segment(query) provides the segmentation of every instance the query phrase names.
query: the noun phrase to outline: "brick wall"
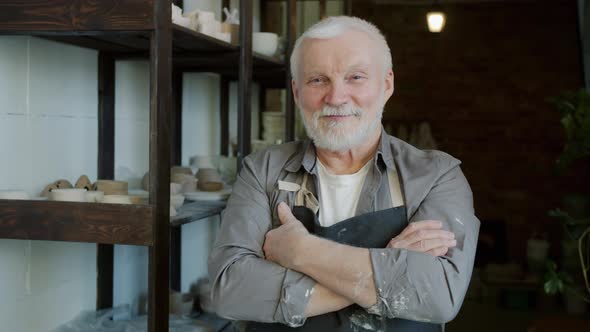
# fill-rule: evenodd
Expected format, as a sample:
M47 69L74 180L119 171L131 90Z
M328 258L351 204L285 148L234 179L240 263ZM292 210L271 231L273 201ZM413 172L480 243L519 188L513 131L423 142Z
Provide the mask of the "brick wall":
M554 176L552 166L561 149L562 133L557 112L546 102L547 98L566 90L577 89L583 85L583 79L577 21L576 1L549 1L505 2L444 5L448 23L441 34L428 33L425 17L428 8L423 6L377 5L362 1L353 2L353 14L374 22L385 34L392 49L396 84L395 92L384 113L384 123L395 129L399 124L412 124L428 120L439 149L448 152L463 161L463 169L473 189L477 215L483 220L503 220L509 225L508 246L512 257L523 258L527 239L533 230L548 233L555 250L558 246L560 227L546 216L546 210L557 206L562 193L585 189L581 185L589 183L588 168L579 165L576 173L565 177Z

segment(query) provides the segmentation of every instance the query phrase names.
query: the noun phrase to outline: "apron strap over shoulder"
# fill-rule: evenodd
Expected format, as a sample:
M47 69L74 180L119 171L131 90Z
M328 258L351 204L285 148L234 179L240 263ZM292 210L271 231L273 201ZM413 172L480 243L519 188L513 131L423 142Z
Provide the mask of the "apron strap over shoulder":
M319 202L312 192L307 189L308 173L304 173L303 180L301 184L301 188L297 192L295 198L295 206L304 206L308 208L316 215L319 209Z

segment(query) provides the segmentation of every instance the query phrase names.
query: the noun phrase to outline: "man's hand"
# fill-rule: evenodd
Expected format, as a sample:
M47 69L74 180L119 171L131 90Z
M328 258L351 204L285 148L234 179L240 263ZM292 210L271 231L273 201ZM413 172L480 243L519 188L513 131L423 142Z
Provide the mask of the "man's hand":
M263 249L266 259L274 262L284 267L292 269L295 265L300 246L303 245L305 238L309 236L309 232L299 220L295 218L287 204L281 202L278 206L277 210L281 226L266 233Z
M387 248L401 248L414 251L423 252L435 256L442 256L446 254L449 248L453 247L457 244L453 233L441 229L442 227L442 222L435 220L426 220L411 223L397 236L395 237L388 243Z

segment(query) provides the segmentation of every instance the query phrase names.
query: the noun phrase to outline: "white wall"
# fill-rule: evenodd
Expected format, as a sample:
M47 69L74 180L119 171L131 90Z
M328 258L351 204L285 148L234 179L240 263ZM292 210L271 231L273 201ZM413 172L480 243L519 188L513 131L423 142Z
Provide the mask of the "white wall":
M96 52L29 37L4 37L0 38L0 152L2 156L0 167L0 189L21 189L36 196L48 182L62 178L74 181L82 174L96 176L97 132L97 79ZM81 309L94 309L96 300L96 245L90 244L41 241L2 240L0 245L0 320L3 331L45 331L73 318Z

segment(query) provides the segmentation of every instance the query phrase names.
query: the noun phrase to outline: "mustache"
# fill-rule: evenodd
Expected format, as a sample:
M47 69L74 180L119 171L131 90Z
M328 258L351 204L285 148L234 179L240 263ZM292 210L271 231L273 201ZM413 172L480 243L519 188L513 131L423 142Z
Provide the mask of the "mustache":
M328 106L324 106L320 112L316 113L317 117L332 116L361 116L362 110L351 105L343 105L338 107Z

